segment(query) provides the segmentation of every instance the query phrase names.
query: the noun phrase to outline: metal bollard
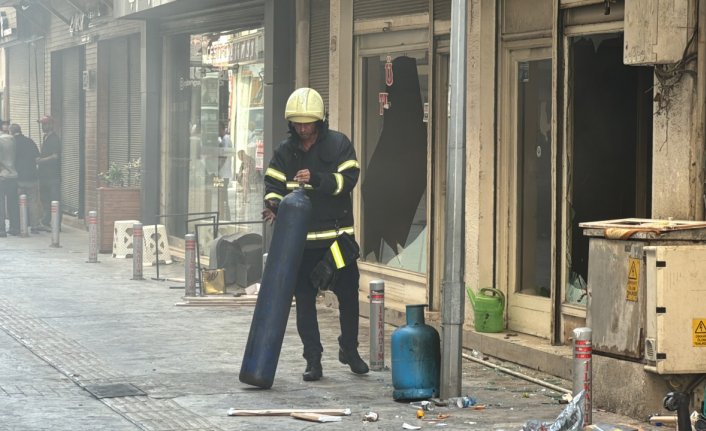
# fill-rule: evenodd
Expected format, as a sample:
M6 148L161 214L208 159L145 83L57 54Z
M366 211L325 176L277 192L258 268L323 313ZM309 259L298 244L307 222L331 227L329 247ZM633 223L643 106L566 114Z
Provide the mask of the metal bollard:
M88 226L88 236L89 242L88 263L97 263L98 246L97 223L97 211L89 211L87 220Z
M60 232L59 217L59 213L60 201L51 201L51 220L52 240L51 247L60 247Z
M195 234L185 234L185 258L184 262L185 272L185 296L192 297L197 296L196 287L196 267L195 262L196 258L195 254L196 244Z
M380 371L384 369L385 334L384 331L384 281L380 280L372 280L369 285L370 291L370 369L374 371Z
M573 386L573 395L576 396L583 390L585 391L585 400L583 408L584 416L583 428L584 427L592 424L592 329L584 327L582 328L577 328L573 330L574 345L573 350L574 360L573 377L574 375Z
M143 226L140 222L133 224L133 231L132 235L133 241L133 251L132 255L133 263L133 280L144 280L143 275L143 247L144 241Z
M19 197L20 224L20 237L29 237L28 224L28 218L27 195L21 194Z

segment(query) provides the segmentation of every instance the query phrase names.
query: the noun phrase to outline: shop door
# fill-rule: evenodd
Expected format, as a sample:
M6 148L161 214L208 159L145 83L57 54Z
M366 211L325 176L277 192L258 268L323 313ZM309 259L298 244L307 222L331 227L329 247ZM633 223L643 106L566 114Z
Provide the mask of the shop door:
M554 249L553 244L553 176L554 144L551 140L552 110L552 64L550 46L542 40L507 47L503 57L502 118L499 175L500 193L499 206L500 226L507 227L499 232L499 282L507 287L508 329L548 338L551 336L551 319L553 288Z
M60 52L55 58L57 68L60 72L53 83L52 88L52 112L58 112L59 130L62 146L61 170L62 174L61 203L63 211L82 218L84 209L84 129L84 97L82 87L81 71L86 67L82 48L71 48Z

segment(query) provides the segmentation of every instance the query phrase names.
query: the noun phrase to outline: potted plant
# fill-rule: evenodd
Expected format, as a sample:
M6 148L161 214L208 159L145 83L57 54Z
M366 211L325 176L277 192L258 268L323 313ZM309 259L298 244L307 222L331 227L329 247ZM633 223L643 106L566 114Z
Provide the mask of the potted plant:
M98 188L98 228L99 252L104 253L111 253L113 246L114 221L119 220L140 220L140 204L141 158L136 158L125 164L111 163L107 170L98 174L99 179L104 185Z

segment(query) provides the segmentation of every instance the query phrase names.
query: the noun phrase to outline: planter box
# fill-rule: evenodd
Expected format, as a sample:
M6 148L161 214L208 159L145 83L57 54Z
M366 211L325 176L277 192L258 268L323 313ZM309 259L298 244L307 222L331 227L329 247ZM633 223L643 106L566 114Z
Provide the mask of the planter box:
M98 189L98 242L99 252L104 253L111 253L113 244L113 229L115 220L140 220L140 197L141 189L137 187L118 188L102 187Z

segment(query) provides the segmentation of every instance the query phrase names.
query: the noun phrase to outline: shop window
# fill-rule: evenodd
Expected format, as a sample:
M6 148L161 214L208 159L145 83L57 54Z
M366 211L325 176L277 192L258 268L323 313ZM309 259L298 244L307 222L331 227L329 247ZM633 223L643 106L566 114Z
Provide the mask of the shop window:
M427 273L427 165L428 161L426 103L427 99L428 59L426 50L387 55L364 56L362 60L362 163L362 257L366 262L377 263L421 273Z
M174 36L170 41L171 79L170 92L167 96L170 115L169 164L167 168L170 173L170 191L167 197L170 213L217 214L222 222L259 221L262 203L263 131L264 124L263 109L264 34L262 29L241 32L212 33Z

